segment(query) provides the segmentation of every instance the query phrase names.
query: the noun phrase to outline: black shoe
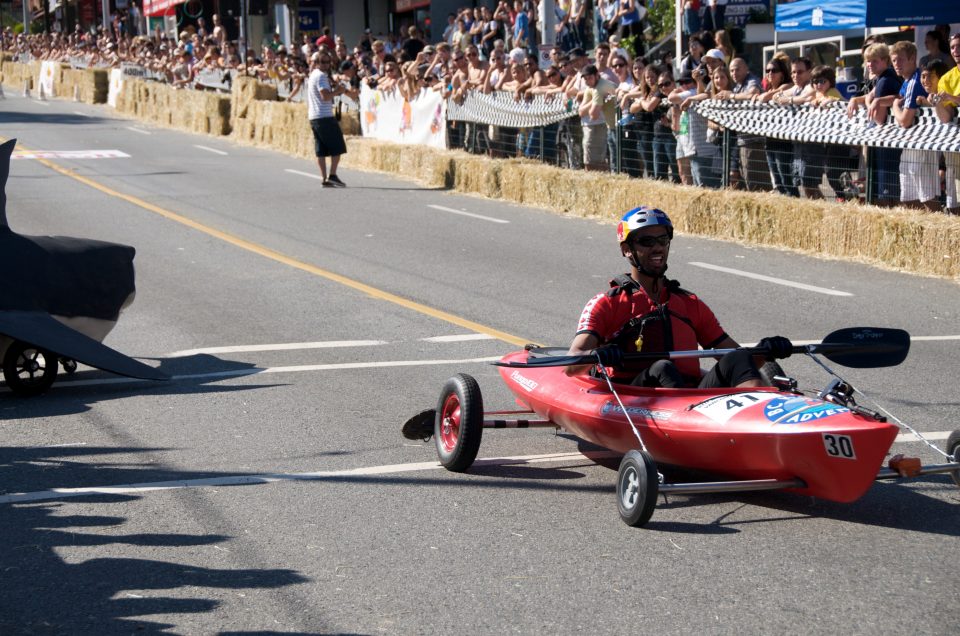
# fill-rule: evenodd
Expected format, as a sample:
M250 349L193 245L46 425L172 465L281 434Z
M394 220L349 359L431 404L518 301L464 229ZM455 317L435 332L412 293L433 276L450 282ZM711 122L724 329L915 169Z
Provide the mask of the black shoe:
M329 181L333 186L338 187L346 187L346 184L340 180L336 174L331 174L329 177Z
M322 183L322 187L326 188L335 187L335 184L331 181L327 179L324 179Z

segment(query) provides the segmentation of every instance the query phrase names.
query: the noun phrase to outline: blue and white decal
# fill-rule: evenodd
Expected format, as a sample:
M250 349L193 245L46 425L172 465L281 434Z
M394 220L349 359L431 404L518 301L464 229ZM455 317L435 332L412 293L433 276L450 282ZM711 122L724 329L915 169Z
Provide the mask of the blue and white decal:
M766 404L764 408L764 414L768 420L776 424L797 424L820 420L834 415L851 412L848 408L819 400L797 396L779 397Z

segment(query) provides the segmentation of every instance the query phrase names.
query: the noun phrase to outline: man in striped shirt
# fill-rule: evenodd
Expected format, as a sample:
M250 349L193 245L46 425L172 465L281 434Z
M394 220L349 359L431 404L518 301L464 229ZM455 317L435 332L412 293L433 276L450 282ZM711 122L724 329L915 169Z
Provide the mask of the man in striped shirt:
M311 55L311 72L308 78L307 87L308 116L315 141L315 151L323 182L323 187L346 187L336 174L341 155L346 153L345 142L333 109L333 98L345 92L345 87L338 82L331 86L330 78L332 58L328 53L318 52ZM326 157L330 157L330 169L328 178Z

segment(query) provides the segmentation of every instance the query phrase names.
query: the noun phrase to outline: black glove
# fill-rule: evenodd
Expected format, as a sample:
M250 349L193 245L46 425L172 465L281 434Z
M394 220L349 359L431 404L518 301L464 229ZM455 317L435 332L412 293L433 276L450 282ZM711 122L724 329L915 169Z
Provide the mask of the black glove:
M618 368L622 367L623 357L623 353L619 346L615 344L608 344L594 349L594 354L598 357L600 366Z
M790 340L782 336L764 337L757 343L757 348L766 350L765 356L768 360L783 359L791 356L793 346Z

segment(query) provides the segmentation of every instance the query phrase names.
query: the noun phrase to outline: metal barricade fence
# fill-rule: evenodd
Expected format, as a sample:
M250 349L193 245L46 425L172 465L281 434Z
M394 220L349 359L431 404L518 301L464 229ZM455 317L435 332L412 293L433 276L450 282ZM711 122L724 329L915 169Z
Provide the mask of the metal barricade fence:
M924 145L923 138L944 139L944 128L906 138L895 147L846 143L826 143L801 130L795 139L767 136L751 130L739 133L707 121L680 123L681 131L649 113L625 117L618 109L616 126L608 130L603 168L632 177L665 180L710 188L725 188L764 192L777 192L786 196L844 201L856 200L882 205L907 205L927 209L958 208L956 191L960 185L960 152L959 134L956 123L940 125L950 127L950 150L909 148ZM569 169L584 169L584 130L577 116L571 115L559 121L543 126L514 127L465 121L448 121L448 147L493 157L533 159ZM885 129L871 133L883 137L907 134L890 121ZM927 127L938 125L929 107L918 115ZM781 122L796 114L795 110L775 113ZM850 126L856 130L872 128L869 122ZM839 141L844 136L830 128L830 138ZM695 134L697 139L683 140Z

